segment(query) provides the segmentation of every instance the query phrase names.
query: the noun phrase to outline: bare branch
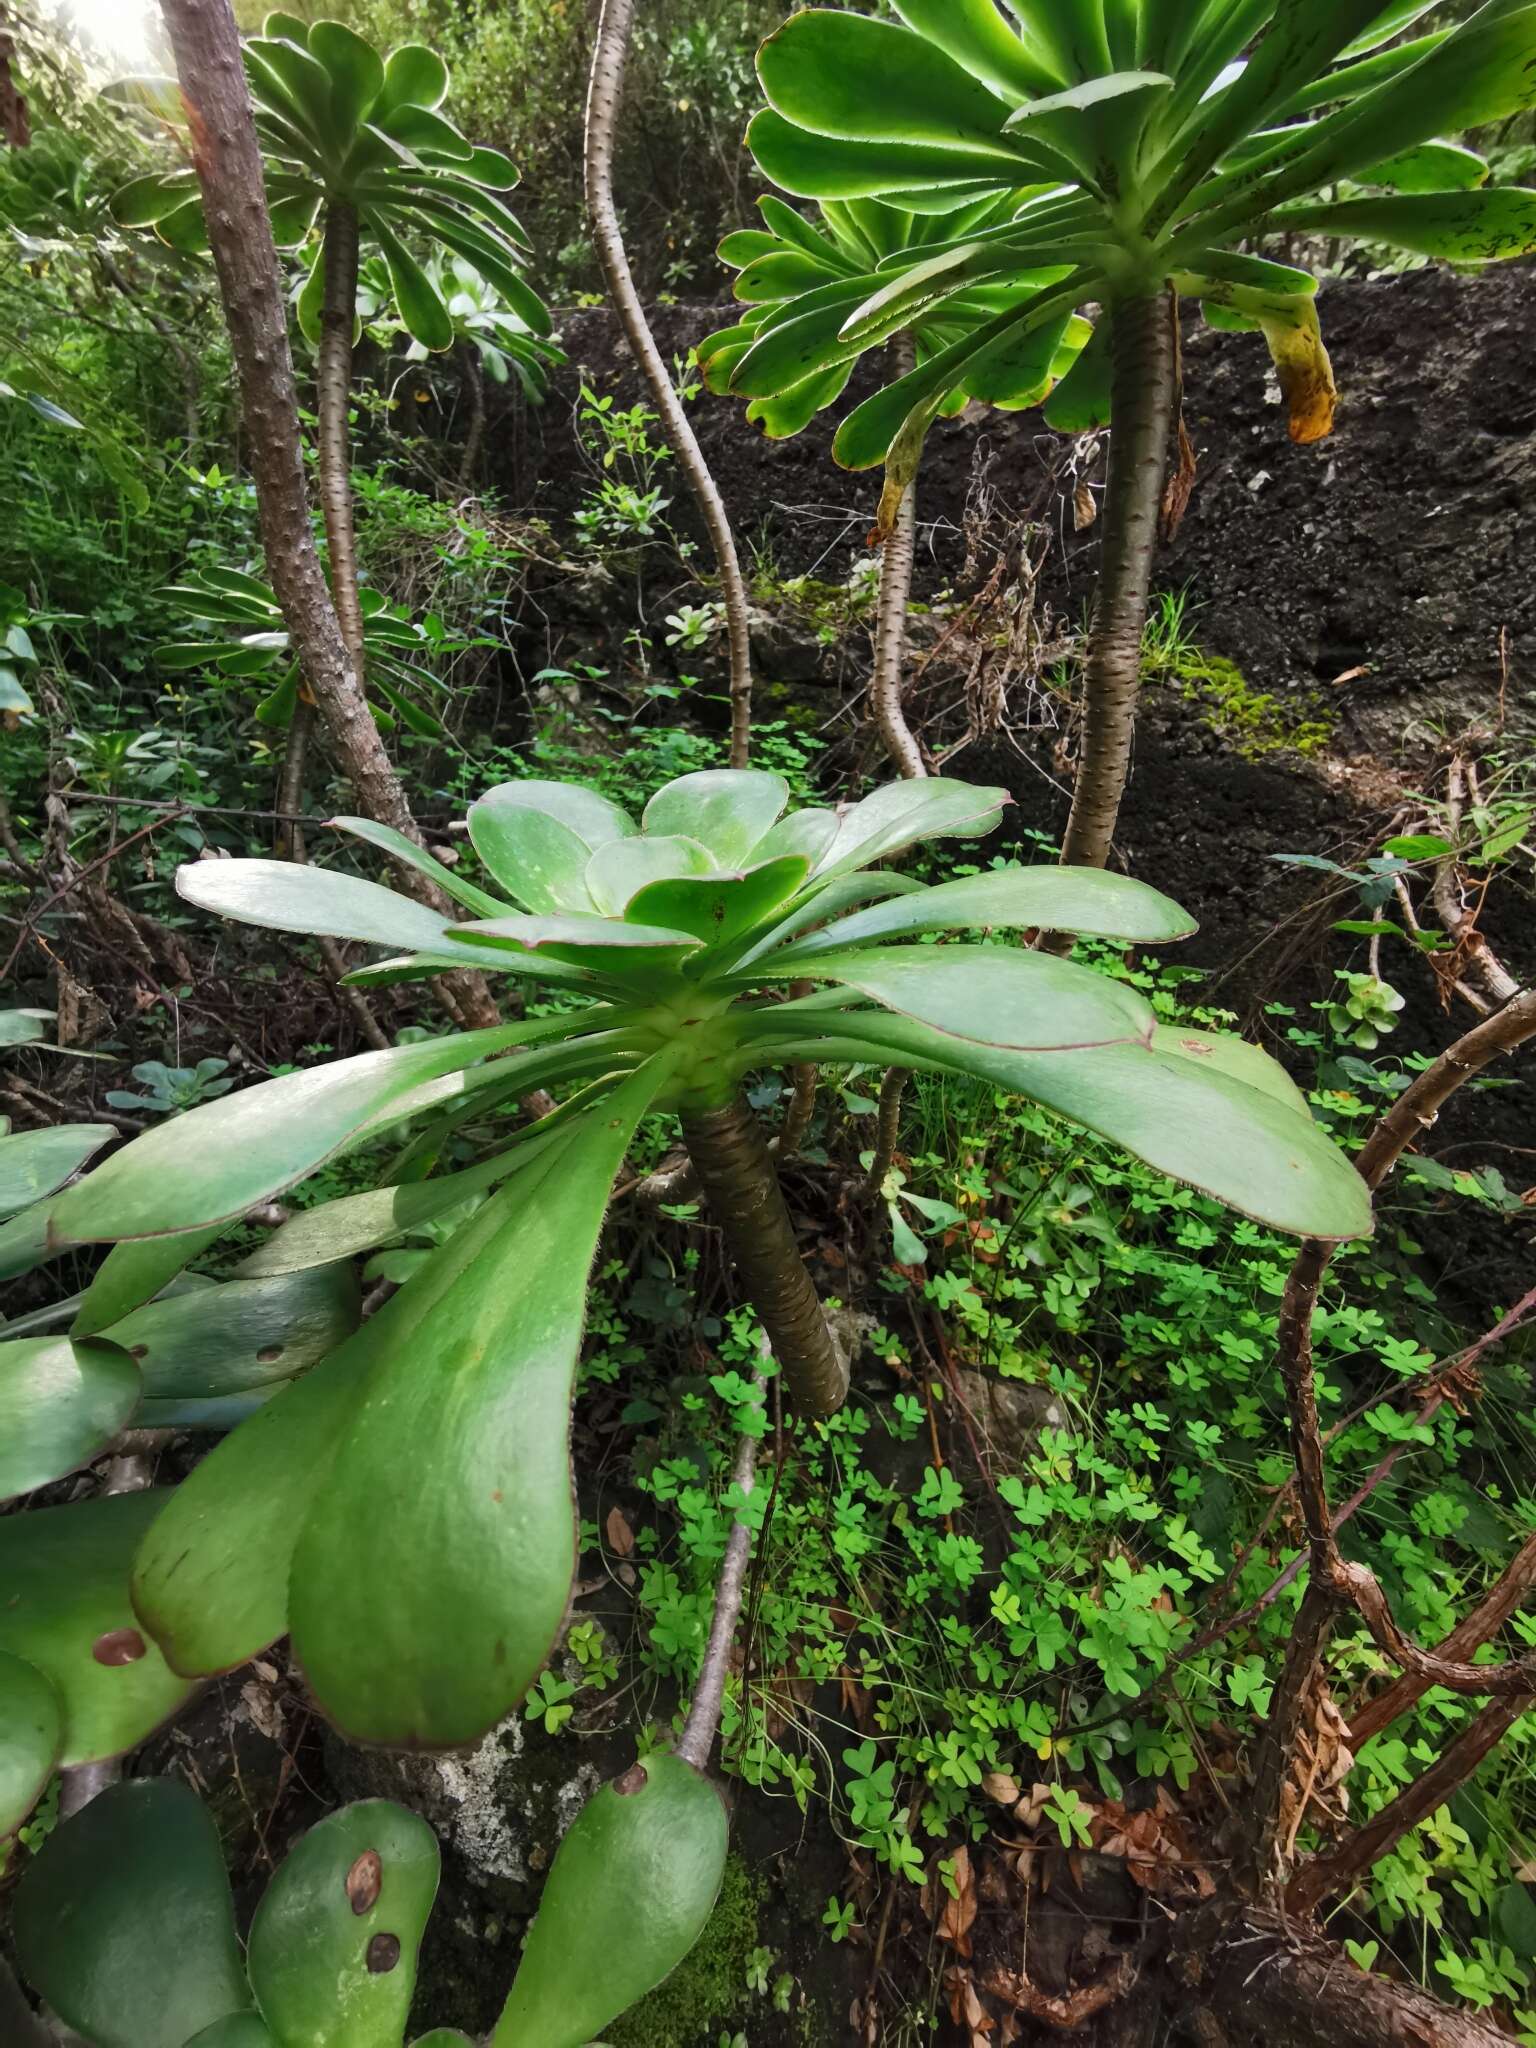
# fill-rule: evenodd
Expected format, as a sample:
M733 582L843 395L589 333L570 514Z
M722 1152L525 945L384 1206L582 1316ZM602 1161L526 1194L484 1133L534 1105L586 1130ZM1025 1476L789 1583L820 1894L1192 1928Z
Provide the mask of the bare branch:
M628 262L614 198L613 159L634 11L634 0L604 0L595 41L587 110L585 172L587 206L596 250L622 328L651 393L665 433L692 488L715 553L727 619L730 653L731 767L749 766L752 689L748 596L726 507L648 324Z

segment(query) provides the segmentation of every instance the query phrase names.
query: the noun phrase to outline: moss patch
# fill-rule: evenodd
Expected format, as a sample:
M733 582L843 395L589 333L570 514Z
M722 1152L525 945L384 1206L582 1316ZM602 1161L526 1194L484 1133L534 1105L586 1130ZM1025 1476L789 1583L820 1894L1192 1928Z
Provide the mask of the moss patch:
M1320 753L1331 739L1335 723L1333 708L1319 695L1309 692L1294 706L1252 687L1235 664L1182 641L1170 649L1149 649L1144 660L1144 675L1171 684L1185 700L1199 707L1207 720L1244 758L1253 759L1281 751L1292 751L1308 757Z
M747 1979L749 1957L757 1944L761 1887L737 1856L728 1860L715 1910L693 1951L671 1976L607 2030L613 2048L707 2048L711 2048L723 2023L744 2014L750 1998Z

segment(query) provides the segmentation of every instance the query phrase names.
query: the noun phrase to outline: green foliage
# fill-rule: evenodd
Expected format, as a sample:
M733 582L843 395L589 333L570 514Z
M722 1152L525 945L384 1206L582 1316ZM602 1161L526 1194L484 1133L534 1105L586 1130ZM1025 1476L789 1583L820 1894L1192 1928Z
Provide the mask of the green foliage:
M1164 1028L1137 990L1055 956L1007 944L933 946L923 935L984 924L997 933L1047 925L1154 940L1188 931L1188 918L1146 885L1096 872L1009 868L929 890L877 864L920 841L989 831L1003 794L940 778L878 790L847 811L784 811L788 785L768 772L686 775L651 796L642 824L590 788L532 780L501 784L471 807L468 837L499 897L380 825L338 820L358 838L429 874L470 913L461 923L341 870L263 861L195 862L178 876L185 900L261 926L361 939L398 956L354 979L419 977L473 959L579 1003L539 1020L360 1056L205 1103L145 1134L47 1206L52 1243L192 1241L193 1248L360 1140L432 1107L442 1134L538 1085L578 1084L576 1095L528 1133L504 1132L471 1181L436 1190L402 1165L399 1185L301 1219L297 1272L391 1242L408 1226L459 1213L399 1296L255 1414L200 1466L157 1522L136 1568L136 1609L187 1673L230 1669L288 1630L324 1709L365 1740L471 1741L523 1697L545 1663L563 1618L574 1565L567 1432L590 1262L613 1178L643 1116L728 1104L750 1071L787 1060L883 1060L982 1077L1066 1112L1279 1227L1346 1239L1369 1227L1365 1190L1274 1062L1238 1041ZM369 1503L424 1493L438 1500L428 1520L402 1513L381 1529ZM800 979L826 984L818 995L765 1004L763 996Z
M414 1983L417 1951L437 1888L439 1859L435 1836L421 1820L387 1801L368 1801L335 1811L302 1837L279 1867L260 1902L242 1960L217 1830L195 1795L177 1780L146 1780L112 1786L55 1830L27 1873L18 1895L15 1932L23 1969L35 1988L95 2048L303 2048L401 2048Z
M740 139L756 96L751 54L782 13L772 0L655 0L637 18L616 165L616 186L642 291L691 289L708 276L710 251L722 232L738 220L752 166ZM579 131L572 112L584 103L591 55L589 21L579 9L523 0L362 0L348 17L382 45L400 37L420 41L441 52L454 73L455 102L467 127L504 146L525 169L530 227L565 284L588 288L601 282L587 233Z
M534 335L549 335L550 314L522 275L529 239L502 196L518 182L516 166L499 150L471 145L440 111L450 83L442 58L421 44L404 44L386 58L341 21L304 22L279 12L268 17L263 35L245 40L244 57L268 173L267 196L277 242L288 247L304 245L323 209L349 206L380 255L399 320L425 349L446 349L455 336L440 273L435 282L411 252L404 237L421 237L471 264ZM190 251L208 246L196 174L190 166L134 179L113 197L114 214L125 226L152 227L169 246ZM325 275L323 244L316 249L298 304L300 323L312 340L318 339Z
M1335 393L1307 272L1238 251L1259 233L1317 229L1471 261L1520 255L1536 244L1536 194L1483 187L1486 163L1430 138L1519 111L1532 101L1526 12L1495 0L1459 27L1403 42L1411 18L1367 0L1247 6L1160 0L1110 15L1074 1L1005 18L990 4L897 0L895 22L813 7L797 13L762 46L757 66L768 103L749 133L760 169L784 191L834 209L830 220L874 221L873 201L897 217L862 291L823 283L825 266L776 243L747 263L737 296L772 300L770 313L727 349L719 374L730 389L780 408L786 432L835 395L852 359L904 328L950 328L945 344L845 418L834 451L849 468L887 462L895 486L909 481L928 424L953 397L1024 402L1050 380L1053 358L1076 308L1144 300L1170 287L1205 303L1219 324L1263 331L1289 402L1292 438L1311 442L1330 431ZM1109 418L1109 350L1085 349L1046 414L1076 432ZM778 228L793 238L803 225L785 208ZM1339 197L1343 180L1363 196Z

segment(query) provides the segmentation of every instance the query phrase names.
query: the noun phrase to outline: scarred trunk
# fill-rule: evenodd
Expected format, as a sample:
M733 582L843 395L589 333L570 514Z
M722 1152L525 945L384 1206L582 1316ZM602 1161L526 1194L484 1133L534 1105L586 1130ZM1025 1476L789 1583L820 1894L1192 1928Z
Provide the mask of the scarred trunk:
M174 52L236 370L269 575L310 691L362 812L419 843L421 836L369 709L322 571L311 527L284 296L264 193L263 168L234 18L227 0L163 0L163 13ZM481 975L464 972L442 978L452 1004L470 1025L493 1024L500 1014ZM400 883L421 901L447 914L452 906L426 875L402 867Z
M683 1117L683 1135L711 1211L739 1271L743 1289L762 1322L791 1397L801 1413L827 1416L843 1406L850 1376L801 1257L777 1173L761 1131L746 1101L739 1096L721 1107L690 1112Z
M1063 865L1106 866L1130 765L1140 678L1141 655L1174 402L1175 374L1174 311L1167 295L1118 301L1106 316L1112 320L1111 442L1095 609L1086 662L1082 725L1072 807L1062 851Z

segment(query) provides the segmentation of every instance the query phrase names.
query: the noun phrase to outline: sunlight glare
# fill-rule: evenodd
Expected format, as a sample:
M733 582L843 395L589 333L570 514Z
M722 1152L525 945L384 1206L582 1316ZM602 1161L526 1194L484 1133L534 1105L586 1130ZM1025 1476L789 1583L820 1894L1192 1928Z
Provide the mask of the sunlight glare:
M44 0L43 13L52 15L61 25L73 25L90 52L115 69L140 70L159 65L162 36L159 11L153 0Z

